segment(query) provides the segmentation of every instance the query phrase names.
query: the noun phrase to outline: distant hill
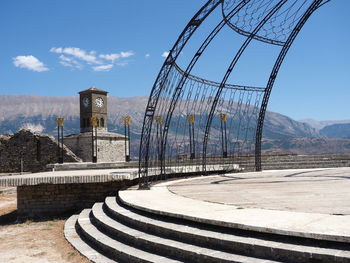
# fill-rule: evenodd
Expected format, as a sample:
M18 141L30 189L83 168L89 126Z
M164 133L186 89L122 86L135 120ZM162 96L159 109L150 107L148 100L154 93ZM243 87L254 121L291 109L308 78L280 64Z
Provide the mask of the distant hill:
M330 138L350 138L350 123L346 123L344 124L337 124L329 125L320 130L320 133L324 136Z
M56 135L56 128L55 117L60 116L65 117L65 134L79 133L79 101L78 97L52 97L33 95L0 95L1 104L0 105L0 134L12 134L22 128L29 128L36 131L52 135ZM309 149L304 152L317 152L320 147L320 141L315 142L312 138L322 138L327 141L325 137L336 138L334 137L343 138L350 137L350 124L335 124L330 121L326 123L314 121L296 121L284 115L278 113L267 111L264 128L265 148L266 150L287 152L293 149L298 152L302 152L303 147ZM113 132L123 133L122 117L126 115L132 116L132 122L131 131L133 140L132 151L136 154L138 147L137 141L140 137L144 113L148 97L144 96L127 98L109 97L108 106L109 130ZM331 149L335 153L343 153L347 148L342 146L340 141L336 143L337 147L331 145L332 140L329 140L330 145L325 147ZM297 141L291 138L303 138L298 141L298 147L293 147Z
M278 139L270 139L264 138L263 143L262 152L266 154L307 154L311 155L324 154L350 154L350 138L300 138Z
M304 120L299 120L299 122L305 123L309 125L317 130L321 130L327 126L330 126L336 124L350 124L350 120L333 120L319 121L312 119L302 119Z
M42 132L50 134L55 134L55 117L60 116L65 117L65 131L68 133L75 133L79 132L79 102L78 97L49 97L33 95L24 95L18 96L4 95L0 95L1 102L0 107L0 134L13 133L25 125L31 125L38 128L42 127ZM149 97L133 97L129 98L109 97L108 108L109 128L113 131L121 131L122 126L121 117L127 115L132 116L133 132L138 133L141 131L144 111ZM267 112L265 126L265 137L272 138L307 137L319 137L320 135L317 130L306 124L294 120L286 116L272 112Z

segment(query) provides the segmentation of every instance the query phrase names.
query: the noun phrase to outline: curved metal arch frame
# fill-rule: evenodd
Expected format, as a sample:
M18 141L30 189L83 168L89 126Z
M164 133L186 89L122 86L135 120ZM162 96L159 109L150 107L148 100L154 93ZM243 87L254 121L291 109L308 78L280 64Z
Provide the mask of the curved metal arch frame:
M172 98L166 118L164 127L163 134L161 141L162 148L161 149L161 156L165 156L167 138L170 124L172 117L185 83L186 79L189 75L195 65L202 54L204 52L211 42L226 24L225 19L223 19L207 37L195 54L184 72L182 77L173 94ZM229 14L230 17L235 15L244 6L252 0L242 0ZM162 157L161 169L163 170L165 166L164 159ZM221 83L218 87L220 88Z
M255 156L255 165L256 171L262 171L261 158L261 148L262 142L263 126L266 112L269 100L272 90L276 78L280 68L292 44L296 38L302 28L306 22L315 10L321 6L330 1L319 0L315 0L310 6L299 21L297 25L295 26L293 30L282 49L277 59L273 68L266 87L266 91L263 98L262 104L259 115L258 120L256 135Z
M231 23L230 20L225 13L224 6L222 6L222 10L221 11L223 16L225 20L227 25L232 29L237 32L237 33L247 37L251 34L250 32L243 30ZM276 40L261 36L257 35L256 35L253 37L257 40L271 44L284 47L287 43L288 39L286 41L282 41ZM331 1L332 0L323 0L321 2L316 9L320 8L323 5Z
M182 70L175 62L174 67L182 74L180 75L184 75L189 79L199 82L204 83L211 86L220 87L220 83L218 82L208 80L201 78L197 76L191 75ZM232 84L228 84L224 86L227 89L246 90L256 91L263 92L267 89L263 87L257 87L241 85Z
M163 86L173 66L182 72L184 80L191 76L189 73L206 47L216 35L217 33L212 36L212 38L208 37L194 57L184 73L175 63L178 56L188 41L196 30L212 11L216 9L223 0L209 0L197 13L191 20L182 32L163 65L162 69L158 75L154 85L147 105L142 131L139 157L139 188L148 188L148 166L150 137L154 115ZM276 77L280 67L292 43L303 26L312 13L318 8L331 0L315 0L304 14L284 44L270 76L265 92L259 115L256 133L256 144L255 152L256 170L261 172L261 142L264 119L268 102L273 86ZM272 14L280 8L287 0L281 0L259 24L254 32L249 34L248 38L237 53L226 73L215 97L218 100L229 76L244 50L248 46L252 39L256 39L256 34L266 22ZM212 119L216 109L217 101L212 106L207 123L203 147L203 171L205 171L206 165L206 151ZM168 111L167 120L168 125L164 126L164 130L162 138L162 155L165 152L166 136L173 111ZM175 90L173 96L174 105L171 107L175 108L179 93ZM224 24L227 24L228 15L224 15ZM249 2L251 0L242 0L240 4ZM164 158L162 158L161 169L163 169L164 163ZM218 26L212 33L219 27L220 23ZM278 43L270 43L275 45Z
M222 93L222 91L225 85L235 66L243 53L250 43L254 38L259 31L270 18L289 0L280 0L259 23L250 35L245 41L234 57L229 67L226 72L214 99L209 115L207 122L204 138L203 149L203 164L202 164L204 173L206 170L207 148L209 137L212 122L213 118L217 105L219 99Z
M216 9L217 7L224 0L209 0L193 17L180 35L170 52L161 69L153 86L147 105L144 118L139 151L139 188L143 189L148 189L148 174L149 152L150 136L155 112L162 89L163 89L164 83L177 58L184 47L193 34L212 11Z
M230 17L229 19L225 13L223 5L222 7L222 14L227 25L236 32L244 36L248 37L252 34L251 33L241 29L230 22ZM271 39L257 35L256 36L255 34L254 39L271 44L275 45L282 46L286 43L285 42Z

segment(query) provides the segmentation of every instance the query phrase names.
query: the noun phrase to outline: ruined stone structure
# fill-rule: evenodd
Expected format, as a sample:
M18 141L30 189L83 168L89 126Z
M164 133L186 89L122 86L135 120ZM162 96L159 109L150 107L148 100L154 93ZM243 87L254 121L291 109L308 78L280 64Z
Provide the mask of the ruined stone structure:
M38 172L46 170L46 165L48 164L57 162L57 155L58 145L56 140L51 136L40 134L35 134L29 130L23 129L13 135L1 136L0 139L0 172L20 172L22 166L24 172ZM63 148L64 155L64 162L81 162L81 159L66 147Z
M92 133L91 118L97 118L97 162L125 162L125 136L118 134L108 132L107 117L107 92L93 87L80 92L80 134L75 134L66 136L63 141L64 145L63 150L64 162L92 162ZM46 164L53 164L58 162L58 144L54 137L46 135L36 134L28 130L22 130L13 135L4 135L0 136L0 173L29 172L37 172L46 171Z

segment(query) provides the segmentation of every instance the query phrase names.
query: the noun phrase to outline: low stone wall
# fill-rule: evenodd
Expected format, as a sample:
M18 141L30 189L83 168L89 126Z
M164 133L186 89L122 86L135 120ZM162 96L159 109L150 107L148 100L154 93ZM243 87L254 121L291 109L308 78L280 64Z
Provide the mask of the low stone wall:
M87 170L55 171L34 174L10 176L0 176L0 186L17 187L17 212L20 217L32 218L53 217L59 217L78 212L85 208L90 208L95 202L103 202L107 196L115 196L119 190L138 183L138 168L102 169L105 164L95 164L97 169ZM185 167L171 167L166 171L171 175L178 176L189 176L201 174L201 170L196 166L187 166ZM157 174L155 175L149 174L151 180L157 178ZM220 164L217 170L222 169Z
M138 176L137 169L111 169L107 170L90 170L68 171L49 172L25 175L7 176L0 176L0 186L9 187L17 187L17 213L19 217L32 218L59 217L71 214L79 211L85 208L90 208L95 202L103 202L106 197L116 195L119 190L125 187L130 186L136 183Z
M118 190L126 186L126 181L114 181L116 182L93 183L67 184L45 184L30 186L17 186L17 195L18 217L45 217L60 216L77 212L85 208L91 208L95 202L103 202L107 196L113 196L117 194Z

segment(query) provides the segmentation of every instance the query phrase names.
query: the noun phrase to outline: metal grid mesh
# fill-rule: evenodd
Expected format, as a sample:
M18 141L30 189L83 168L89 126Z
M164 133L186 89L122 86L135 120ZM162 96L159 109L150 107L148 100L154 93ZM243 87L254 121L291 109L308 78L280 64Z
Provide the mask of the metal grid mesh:
M312 1L313 0L292 0L283 5L283 7L278 10L261 29L255 38L262 41L277 45L283 45L291 32L301 17ZM227 18L226 22L232 29L241 34L247 36L252 32L266 14L277 4L278 0L250 0L237 14L232 17L228 17L227 15L237 4L238 0L225 0L222 5L222 11L224 18Z
M255 166L257 170L261 170L261 143L263 122L272 87L282 62L295 38L311 14L329 0L209 0L192 19L180 35L164 64L154 84L145 113L140 148L140 188L147 188L149 180L165 179L168 174L187 172L230 171L236 162L242 164L241 160L248 160L251 155L255 155ZM271 44L283 46L264 88L226 84L237 63L253 38ZM247 37L230 64L221 83L206 80L189 74L198 60L215 37L227 25L238 33ZM223 19L208 36L194 55L186 70L182 70L176 63L178 57L192 35L211 12L221 5Z
M190 75L184 76L185 72L175 65L168 76L154 117L149 150L149 172L153 175L157 175L156 180L167 174L185 170L202 171L203 142L206 125L208 121L208 114L213 103L214 96L218 89L220 84L215 82L206 80ZM254 153L254 148L256 124L264 88L235 85L226 85L219 101L211 131L207 152L207 162L206 171L217 170L232 170L236 158ZM169 126L167 138L164 138L165 120L168 113L172 95L183 77L186 78ZM227 136L223 137L220 114L226 114L225 129ZM164 171L162 171L162 156L164 156ZM222 149L226 143L228 149ZM162 153L162 145L165 141L164 148ZM227 151L227 156L222 155Z

